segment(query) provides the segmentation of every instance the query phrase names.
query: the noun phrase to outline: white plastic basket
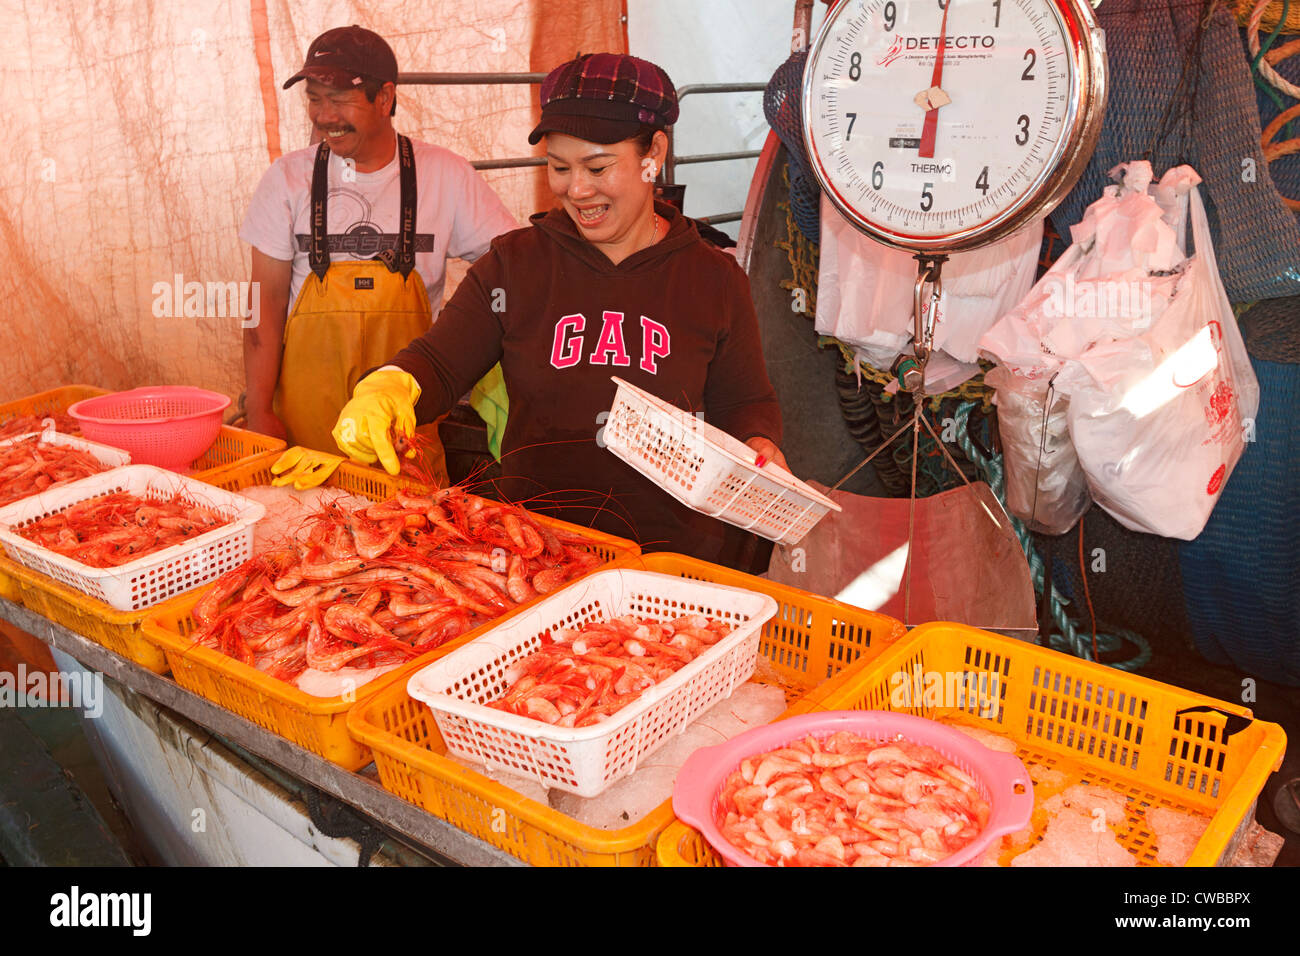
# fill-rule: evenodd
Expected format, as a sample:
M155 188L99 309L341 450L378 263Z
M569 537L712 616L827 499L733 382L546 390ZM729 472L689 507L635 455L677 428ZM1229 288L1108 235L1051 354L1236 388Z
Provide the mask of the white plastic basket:
M0 440L0 448L17 444L34 439L49 445L66 446L78 449L89 454L109 470L130 464L130 454L126 451L78 437L58 432L52 428L47 427L43 432L32 432ZM62 484L51 487L62 487Z
M755 468L755 451L725 432L615 376L618 391L604 428L604 441L611 452L691 508L774 541L791 545L800 540L829 510L840 511L840 506L771 462Z
M0 508L0 541L13 560L125 612L142 609L215 579L251 557L253 525L266 514L263 505L199 481L148 465L130 465L48 489L44 492ZM116 568L94 568L53 552L17 535L13 530L70 507L80 501L120 491L151 499L166 499L178 494L191 503L208 507L232 519L228 524Z
M541 785L591 797L635 770L639 762L681 731L701 713L728 696L754 673L762 625L777 612L777 601L765 594L652 572L629 570L595 571L498 625L477 639L416 673L408 682L407 693L430 706L449 753L536 779ZM500 698L509 686L504 673L514 662L540 648L543 635L556 628L571 628L628 614L668 621L686 614L700 614L729 625L733 631L684 667L605 720L584 728L561 728L483 705Z

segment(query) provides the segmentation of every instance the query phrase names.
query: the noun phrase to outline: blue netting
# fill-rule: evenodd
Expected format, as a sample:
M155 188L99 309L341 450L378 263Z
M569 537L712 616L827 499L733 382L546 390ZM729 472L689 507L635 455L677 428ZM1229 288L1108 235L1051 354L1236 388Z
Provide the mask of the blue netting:
M1239 28L1229 5L1217 5L1202 41L1199 73L1194 63L1184 79L1183 61L1193 44L1202 9L1188 4L1153 3L1148 0L1107 0L1096 10L1099 23L1106 31L1111 89L1106 118L1093 158L1078 183L1051 217L1057 230L1067 242L1070 228L1110 182L1107 172L1120 162L1142 158L1147 149L1157 175L1178 162L1189 162L1204 179L1203 190L1223 281L1232 302L1245 302L1300 294L1300 228L1280 197L1261 154L1258 115L1249 61L1243 53ZM1155 143L1163 124L1167 136Z
M790 202L792 218L806 239L814 243L820 243L819 207L820 201L820 187L810 166L803 139L801 104L802 77L807 57L806 52L796 52L776 70L767 87L764 96L764 110L767 120L786 148L790 179Z
M1196 647L1208 660L1286 684L1300 686L1300 522L1300 433L1294 425L1300 415L1300 366L1252 359L1262 394L1254 439L1238 463L1200 537L1179 548L1186 604Z

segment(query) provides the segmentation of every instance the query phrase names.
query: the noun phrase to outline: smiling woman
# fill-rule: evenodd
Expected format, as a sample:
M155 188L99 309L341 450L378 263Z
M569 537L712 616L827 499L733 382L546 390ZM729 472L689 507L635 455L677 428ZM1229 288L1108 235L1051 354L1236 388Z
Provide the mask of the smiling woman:
M739 561L744 535L685 506L606 450L600 433L615 395L614 374L675 405L699 413L749 445L754 454L782 466L780 411L765 369L747 276L732 258L702 240L693 222L670 206L654 202L654 181L668 149L665 129L678 118L676 91L666 73L652 63L625 55L591 54L557 67L541 86L542 116L529 141L545 144L548 182L557 207L532 217L532 226L499 236L466 277L429 332L412 342L386 366L357 385L333 432L340 449L360 460L397 467L389 435L404 420L432 421L449 409L493 364L500 363L510 406L502 440L500 496L573 522L636 538L648 550L671 550L726 564Z
M542 119L529 136L530 144L546 139L549 186L584 237L617 264L633 252L657 242L668 230L654 210L653 183L669 147L664 128L675 122L678 112L675 88L665 72L653 64L633 57L602 54L582 57L561 66L549 74L541 89Z
M657 242L667 230L667 223L653 211L653 180L667 153L667 138L664 133L647 126L640 136L611 144L594 143L559 132L547 134L548 184L585 239L598 247L616 265L633 252Z

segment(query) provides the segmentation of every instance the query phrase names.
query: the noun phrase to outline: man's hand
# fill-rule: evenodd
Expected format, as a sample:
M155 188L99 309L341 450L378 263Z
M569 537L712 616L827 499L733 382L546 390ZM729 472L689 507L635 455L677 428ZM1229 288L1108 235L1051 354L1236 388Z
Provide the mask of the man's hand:
M287 431L281 419L270 409L248 409L246 417L246 427L250 430L265 435L287 441Z
M397 476L401 467L389 436L390 429L409 438L414 432L416 424L415 405L421 390L412 375L398 368L382 368L360 381L354 389L352 399L343 407L332 433L338 447L353 459L369 464L378 460L389 474Z
M765 437L756 436L747 440L745 444L757 453L759 461L766 463L774 463L789 473L789 468L781 451L775 444Z

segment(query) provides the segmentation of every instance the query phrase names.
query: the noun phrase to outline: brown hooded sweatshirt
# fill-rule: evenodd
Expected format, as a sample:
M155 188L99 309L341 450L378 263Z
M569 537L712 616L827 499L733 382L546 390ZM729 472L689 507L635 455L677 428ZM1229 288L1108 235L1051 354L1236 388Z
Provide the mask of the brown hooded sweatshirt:
M701 240L694 224L670 207L657 204L656 211L671 224L665 239L615 264L583 238L562 208L532 217L532 225L500 236L474 265L429 332L399 353L392 363L411 373L422 389L416 415L422 424L444 413L500 360L509 397L509 416L502 442L503 496L567 520L638 540L646 550L673 550L710 560L720 557L725 525L691 510L602 447L599 434L615 396L615 375L681 408L703 413L705 420L742 440L759 435L781 443L781 413L765 368L748 278L734 259Z

